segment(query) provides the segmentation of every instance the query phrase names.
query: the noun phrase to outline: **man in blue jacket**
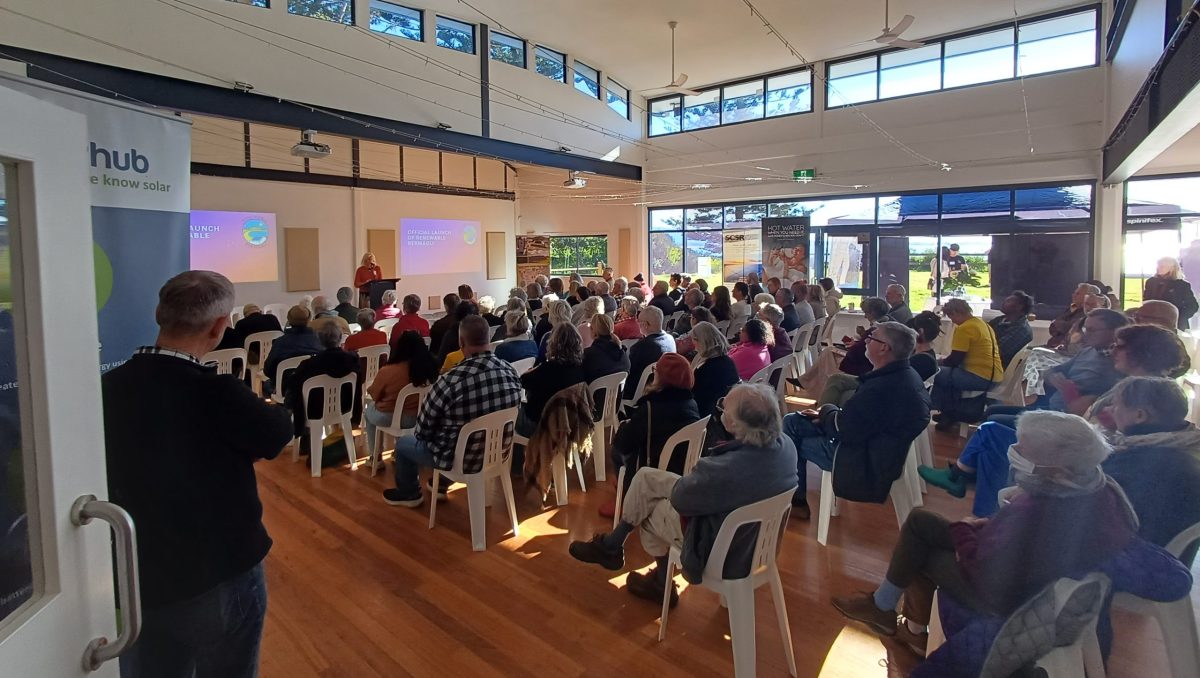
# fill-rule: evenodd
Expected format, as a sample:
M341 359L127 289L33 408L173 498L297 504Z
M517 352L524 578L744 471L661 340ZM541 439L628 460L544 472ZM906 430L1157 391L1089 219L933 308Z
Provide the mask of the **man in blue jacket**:
M721 421L734 440L709 451L685 477L647 466L638 470L623 501L620 523L611 534L597 534L591 541L573 541L569 550L576 559L617 571L624 567L624 541L635 528L639 528L643 547L656 561L656 568L647 574L629 572L626 587L632 595L659 602L668 583L665 576L667 555L671 546L682 548L682 570L687 581L699 584L714 542L727 515L738 508L779 495L796 487L796 452L790 440L781 434L781 420L775 391L763 385L742 384L734 387L725 398ZM758 530L756 526L736 534L724 569L727 579L747 576ZM671 581L670 605L674 608L679 597ZM688 519L684 530L681 518Z
M855 501L883 502L887 497L892 484L901 474L909 446L930 421L930 399L921 379L908 363L916 344L916 333L905 325L895 322L878 323L866 339L866 354L874 369L859 378L859 387L841 409L829 403L819 408L786 415L783 425L784 433L794 442L799 456L799 486L793 504L799 517L806 520L811 514L806 499L806 462L810 461L823 470L833 470L835 496Z

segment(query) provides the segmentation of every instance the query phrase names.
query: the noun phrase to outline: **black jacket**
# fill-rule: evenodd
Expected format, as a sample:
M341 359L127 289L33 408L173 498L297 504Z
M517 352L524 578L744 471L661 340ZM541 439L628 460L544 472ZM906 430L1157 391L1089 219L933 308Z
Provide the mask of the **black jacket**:
M538 422L546 405L553 396L561 390L585 381L583 367L576 365L570 365L554 362L546 362L528 371L520 377L526 394L526 402L523 410L530 421Z
M429 333L431 350L436 355L443 343L444 338L449 329L457 323L452 314L447 314L433 323L430 327Z
M835 440L833 484L835 495L849 500L880 503L887 499L893 482L900 477L911 442L925 430L930 418L930 401L921 379L906 360L894 362L859 377L859 388L841 410L832 404L821 407L822 429Z
M339 348L324 350L305 361L284 380L283 389L285 401L293 413L296 436L306 430L305 426L308 418L319 419L323 414L323 400L314 393L305 412L303 407L302 390L304 382L314 376L326 375L338 378L344 377L352 373L356 375L355 385L353 394L343 394L343 397L352 395L352 419L357 420L361 412L361 403L364 374L362 362L356 354Z
M306 326L290 327L272 343L271 350L264 363L264 370L269 380L274 380L277 366L281 361L291 358L306 355L314 355L324 350L314 332Z
M263 560L273 543L261 521L262 512L253 464L259 459L274 459L292 438L291 418L287 409L266 403L233 375L217 375L215 370L168 355L138 355L102 376L109 498L130 513L137 527L138 557L143 605L151 610L192 598L250 569Z
M789 304L782 308L784 316L780 326L786 331L790 332L795 330L802 326L800 317L794 304Z
M676 305L667 294L663 294L652 297L648 303L649 306L653 306L658 308L663 312L664 318L668 317L676 311Z
M630 368L630 360L626 350L619 342L606 340L596 340L583 352L583 368L585 379L589 384L599 378L619 372L628 372Z
M711 415L715 417L720 417L715 410L716 401L725 396L733 385L737 384L740 380L735 364L727 355L721 355L707 360L694 371L694 383L693 392L700 416Z
M657 467L663 446L668 438L687 425L699 420L700 416L692 392L685 389L669 388L661 391L652 392L642 398L628 419L619 426L614 437L613 448L615 454L621 454L628 465L625 476L626 490L631 482L637 469L643 466ZM681 475L685 459L684 448L673 451L667 470Z
M630 368L628 377L625 382L623 398L632 400L643 371L656 362L666 352L674 347L673 341L663 333L659 333L644 337L631 346L628 353L630 362ZM669 339L671 344L666 344Z
M1177 308L1179 312L1178 329L1185 330L1189 328L1189 320L1200 308L1189 282L1181 279L1166 279L1155 276L1146 281L1144 295L1144 300L1161 300L1169 302Z
M279 321L275 316L260 312L239 319L234 328L237 345L232 347L243 347L247 338L253 334L266 331L283 331ZM256 350L248 355L248 363L253 364L259 364L259 357Z
M553 327L548 319L547 315L544 314L537 323L534 330L534 339L539 345L541 342L543 337L551 331Z
M334 310L339 316L346 320L347 323L352 324L358 323L357 316L360 309L352 303L344 302L337 305Z

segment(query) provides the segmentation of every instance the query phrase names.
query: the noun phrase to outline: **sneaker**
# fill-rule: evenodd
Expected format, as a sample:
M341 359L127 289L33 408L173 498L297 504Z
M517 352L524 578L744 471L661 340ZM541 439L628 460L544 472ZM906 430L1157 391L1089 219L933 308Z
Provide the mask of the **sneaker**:
M793 502L792 509L792 516L796 517L803 521L809 521L811 518L811 510L806 501L801 501L798 503Z
M664 591L664 584L659 578L657 568L649 573L643 574L636 572L630 572L627 578L626 589L633 595L661 605ZM670 587L669 609L674 609L678 603L678 589L672 580Z
M416 508L421 506L423 502L423 495L419 490L413 495L406 495L396 488L384 490L383 495L384 501L388 504L394 506L402 506L412 508Z
M910 650L919 657L925 658L927 653L928 633L914 633L909 629L907 624L902 621L896 626L894 639Z
M597 534L589 541L573 541L569 547L569 552L572 557L583 562L597 564L609 570L614 571L622 569L624 565L623 547L617 547L614 551L603 544L604 534Z
M958 498L965 497L967 484L964 475L956 472L955 468L937 469L922 465L918 467L918 475L929 484L947 491L951 495Z
M444 477L440 479L438 489L435 491L431 477L426 483L426 488L430 493L434 497L439 501L446 500L448 491L452 484L453 483Z
M863 623L881 635L894 636L897 630L896 620L897 616L895 612L880 610L875 604L873 594L866 592L855 598L832 598L832 604L839 612L849 619Z

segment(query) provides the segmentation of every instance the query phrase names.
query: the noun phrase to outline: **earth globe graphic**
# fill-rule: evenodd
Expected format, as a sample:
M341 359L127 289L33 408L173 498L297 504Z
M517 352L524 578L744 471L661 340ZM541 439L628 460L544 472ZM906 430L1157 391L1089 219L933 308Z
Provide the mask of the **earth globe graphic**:
M463 230L462 236L465 243L469 245L475 244L478 234L476 226L466 226Z
M245 241L252 246L262 246L268 241L269 231L267 224L262 219L251 219L244 222L242 229L242 234Z

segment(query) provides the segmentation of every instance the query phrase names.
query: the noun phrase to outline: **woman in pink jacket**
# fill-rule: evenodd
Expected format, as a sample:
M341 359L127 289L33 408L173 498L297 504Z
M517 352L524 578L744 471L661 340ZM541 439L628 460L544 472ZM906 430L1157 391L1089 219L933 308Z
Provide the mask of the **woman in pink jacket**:
M731 349L729 356L733 361L740 377L743 381L747 381L763 368L770 364L770 350L774 343L773 334L762 320L755 318L747 322L743 327L740 334L740 342Z

